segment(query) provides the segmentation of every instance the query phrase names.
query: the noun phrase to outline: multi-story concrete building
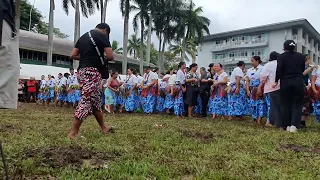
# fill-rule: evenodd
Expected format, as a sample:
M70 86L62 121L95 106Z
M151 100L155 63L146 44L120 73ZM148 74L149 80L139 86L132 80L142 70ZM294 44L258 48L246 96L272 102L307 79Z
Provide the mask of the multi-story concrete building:
M227 72L231 73L237 62L241 60L249 65L251 62L250 60L252 56L260 56L264 63L268 61L269 52L276 51L282 54L283 50L283 44L285 40L293 39L297 44L297 51L305 54L309 54L313 63L320 64L320 35L314 27L305 19L300 19L291 21L278 23L255 27L210 35L204 37L204 41L198 46L198 63L200 67L202 66L206 67L211 63L221 63Z

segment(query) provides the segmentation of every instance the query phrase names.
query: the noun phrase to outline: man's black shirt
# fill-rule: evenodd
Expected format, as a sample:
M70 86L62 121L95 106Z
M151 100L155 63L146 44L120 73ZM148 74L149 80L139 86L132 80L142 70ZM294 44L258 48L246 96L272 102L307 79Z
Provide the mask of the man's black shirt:
M78 48L80 53L80 58L79 65L78 69L86 67L94 67L100 69L102 65L100 57L97 52L90 38L88 33L86 33L80 37L75 46L75 48ZM104 48L109 47L111 47L109 40L109 39L106 35L101 32L97 30L91 30L90 32L92 37L94 40L99 50L101 55L104 57Z
M279 57L277 63L277 67L275 83L281 80L289 78L294 78L296 77L303 78L303 73L305 69L305 59L303 55L301 53L297 52L283 52Z

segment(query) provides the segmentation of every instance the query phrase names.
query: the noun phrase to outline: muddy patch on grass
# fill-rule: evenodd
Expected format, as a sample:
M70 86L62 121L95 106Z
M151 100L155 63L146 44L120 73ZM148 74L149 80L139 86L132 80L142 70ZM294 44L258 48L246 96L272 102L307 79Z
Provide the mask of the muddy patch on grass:
M205 133L197 132L187 131L183 131L181 132L183 136L188 138L195 139L195 140L207 143L213 141L213 140L221 137L221 135L219 135L211 133Z
M320 154L320 147L313 147L301 146L293 144L287 144L283 145L280 145L277 149L278 151L282 151L289 150L295 152L306 152L311 153Z
M23 155L25 159L33 159L35 166L41 166L54 168L70 166L76 168L90 168L94 169L105 168L107 167L107 163L114 160L122 154L115 152L106 152L90 150L77 146L75 147L52 147L44 149L36 149L26 150Z
M12 125L0 125L0 132L7 133L19 133L22 131L20 129Z

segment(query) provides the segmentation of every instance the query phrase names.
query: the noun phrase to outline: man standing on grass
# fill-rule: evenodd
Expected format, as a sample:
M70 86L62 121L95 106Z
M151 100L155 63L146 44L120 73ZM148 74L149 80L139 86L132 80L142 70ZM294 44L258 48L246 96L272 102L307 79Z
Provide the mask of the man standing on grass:
M102 132L105 134L113 131L104 123L103 114L101 108L101 97L100 90L102 79L108 79L108 70L106 67L107 61L105 60L103 55L105 54L108 61L112 61L114 59L112 49L109 41L109 37L110 29L109 25L105 23L102 23L97 25L95 29L88 32L81 36L75 45L75 48L72 49L71 59L79 60L79 65L77 75L81 90L81 98L75 112L72 128L69 134L68 133L68 138L73 139L77 136L80 127L84 119L90 114L94 115L101 128Z
M0 0L0 108L9 109L16 109L18 104L18 82L20 71L19 46L17 34L17 31L15 27L15 9L13 0Z

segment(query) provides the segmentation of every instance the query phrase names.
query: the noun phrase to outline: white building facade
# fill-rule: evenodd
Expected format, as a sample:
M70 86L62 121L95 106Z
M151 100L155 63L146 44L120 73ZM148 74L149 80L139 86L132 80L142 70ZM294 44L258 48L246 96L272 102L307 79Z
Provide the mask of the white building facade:
M282 54L283 50L283 44L285 40L293 39L297 44L297 51L310 56L312 62L316 64L320 64L320 35L306 19L301 19L292 21L279 23L256 27L233 31L209 35L204 37L204 41L198 46L198 63L199 67L207 67L211 63L222 63L224 70L230 74L235 67L238 61L244 61L247 67L251 67L251 57L256 56L260 56L264 64L269 60L269 52L276 51Z

